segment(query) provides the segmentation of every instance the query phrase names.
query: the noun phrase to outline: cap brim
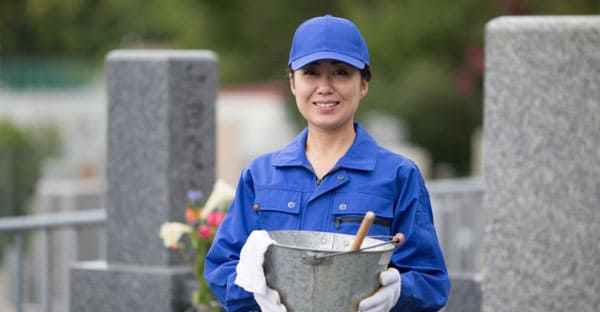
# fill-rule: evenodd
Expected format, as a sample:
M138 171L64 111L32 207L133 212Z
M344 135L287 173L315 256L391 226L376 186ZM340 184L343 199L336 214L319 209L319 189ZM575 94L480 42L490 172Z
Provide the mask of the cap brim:
M346 63L361 70L365 68L365 63L354 58L346 55L335 52L327 51L323 51L321 52L316 52L299 58L293 61L289 64L292 70L297 70L313 62L326 59L330 60L334 60Z

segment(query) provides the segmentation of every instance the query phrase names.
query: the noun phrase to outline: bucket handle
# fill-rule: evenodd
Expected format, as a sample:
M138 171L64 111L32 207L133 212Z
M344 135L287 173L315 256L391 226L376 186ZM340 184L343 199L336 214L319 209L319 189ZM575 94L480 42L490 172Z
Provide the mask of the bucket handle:
M380 243L364 247L359 249L353 250L344 251L332 253L328 253L309 251L304 255L302 257L305 262L312 264L322 264L325 259L341 255L355 253L387 245L388 244L397 244L401 242L397 240L392 236L386 236L381 235L377 236L369 236L369 238L385 238L389 240Z

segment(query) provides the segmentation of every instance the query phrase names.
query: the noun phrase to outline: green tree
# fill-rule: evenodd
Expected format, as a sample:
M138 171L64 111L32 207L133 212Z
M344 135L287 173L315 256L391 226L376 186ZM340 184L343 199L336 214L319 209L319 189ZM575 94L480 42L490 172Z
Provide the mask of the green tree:
M469 174L471 133L481 126L484 30L485 23L496 16L522 14L596 14L600 12L599 2L595 0L457 0L453 1L413 0L350 0L328 1L315 0L295 1L267 0L248 1L236 0L171 1L149 0L4 0L0 9L0 63L7 69L7 58L23 55L33 56L58 54L86 58L100 70L104 55L113 48L167 48L212 49L220 55L220 79L222 85L268 81L276 81L286 88L285 70L292 33L300 22L310 17L328 13L350 18L359 26L370 46L374 78L360 114L375 108L407 121L411 141L431 151L434 163L451 163L461 175Z

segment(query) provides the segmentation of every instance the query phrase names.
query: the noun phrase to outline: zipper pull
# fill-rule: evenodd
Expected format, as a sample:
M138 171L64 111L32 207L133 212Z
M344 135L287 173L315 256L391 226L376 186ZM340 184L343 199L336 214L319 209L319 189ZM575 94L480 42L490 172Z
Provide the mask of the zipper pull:
M335 218L336 225L336 229L339 229L340 227L340 223L342 222L342 218L340 217L336 217L338 218Z

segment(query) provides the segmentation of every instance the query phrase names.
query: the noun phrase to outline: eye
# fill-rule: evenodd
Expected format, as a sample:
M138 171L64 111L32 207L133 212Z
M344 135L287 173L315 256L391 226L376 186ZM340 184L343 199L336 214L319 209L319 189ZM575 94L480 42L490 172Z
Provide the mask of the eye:
M345 69L339 69L334 72L334 74L337 76L348 76L349 74L349 72Z
M306 76L313 76L317 75L317 72L312 68L307 68L303 70L302 74Z

